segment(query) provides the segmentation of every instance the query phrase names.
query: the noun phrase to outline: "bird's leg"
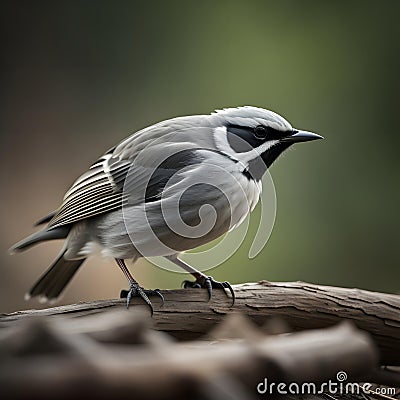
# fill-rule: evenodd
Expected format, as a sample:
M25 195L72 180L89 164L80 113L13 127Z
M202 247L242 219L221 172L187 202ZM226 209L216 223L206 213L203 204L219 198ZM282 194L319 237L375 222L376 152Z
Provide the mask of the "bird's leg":
M141 297L150 308L152 316L153 314L153 307L151 302L148 296L155 295L159 296L164 304L164 299L158 288L154 290L149 290L142 288L139 284L133 277L126 266L124 259L115 259L118 265L126 277L130 285L130 291L122 290L120 296L122 298L126 298L127 300L126 304L128 309L132 297Z
M219 288L223 290L226 295L227 293L224 289L228 289L231 294L232 298L232 307L235 302L235 294L230 283L226 281L222 282L216 281L212 276L208 276L197 270L185 262L179 259L177 256L173 255L174 256L167 256L165 257L176 265L188 272L195 277L195 281L186 280L182 282L184 288L206 288L208 292L208 302L211 298L213 288Z

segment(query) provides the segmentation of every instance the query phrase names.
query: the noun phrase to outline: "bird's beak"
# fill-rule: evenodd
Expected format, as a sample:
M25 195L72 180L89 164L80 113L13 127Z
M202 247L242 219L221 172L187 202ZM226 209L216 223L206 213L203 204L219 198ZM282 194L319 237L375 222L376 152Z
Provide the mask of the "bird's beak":
M281 140L283 142L288 142L293 143L310 141L319 139L323 139L323 136L311 132L305 131L293 130L291 135L286 137Z

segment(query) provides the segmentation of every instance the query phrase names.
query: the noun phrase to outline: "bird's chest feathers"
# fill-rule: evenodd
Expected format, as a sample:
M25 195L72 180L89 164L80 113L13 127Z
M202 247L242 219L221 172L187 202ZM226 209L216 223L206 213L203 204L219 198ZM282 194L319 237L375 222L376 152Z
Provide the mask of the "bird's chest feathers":
M237 186L235 191L232 195L232 225L233 225L231 229L235 228L243 222L249 213L253 211L259 200L262 189L262 185L260 181L258 182L252 179L248 179L241 171L237 171L235 174L237 181Z
M183 220L190 225L197 225L201 219L209 222L213 221L216 230L229 230L241 224L258 203L262 187L261 183L249 178L243 173L242 166L223 156L217 154L215 159L211 159L207 162L202 163L195 168L183 173L177 179L176 184L172 183L165 188L161 202L164 201L165 209L173 210L169 204L173 203L173 199L179 197L179 212ZM212 207L203 208L204 204ZM202 215L200 219L198 214Z

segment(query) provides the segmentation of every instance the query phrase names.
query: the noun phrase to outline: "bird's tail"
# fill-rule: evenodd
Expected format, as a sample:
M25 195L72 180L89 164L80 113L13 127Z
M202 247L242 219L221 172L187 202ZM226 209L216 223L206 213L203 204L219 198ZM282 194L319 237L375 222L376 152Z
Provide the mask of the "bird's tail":
M28 293L26 294L25 298L28 299L32 297L39 297L39 301L45 302L49 300L54 300L59 297L59 296L75 274L85 259L73 260L67 260L63 257L67 249L64 249L53 263L43 275L39 279Z
M63 257L67 249L64 248L58 257L48 269L40 278L25 297L27 299L38 296L40 301L54 300L58 297L77 271L85 259L73 260L68 260ZM62 226L54 229L47 229L34 233L26 238L15 244L10 250L11 253L23 251L30 247L43 241L67 238L70 230L70 226Z
M17 243L9 250L11 254L14 253L26 250L30 247L43 241L61 239L67 238L70 228L69 226L60 226L60 227L52 229L47 230L47 229L36 232L24 239Z

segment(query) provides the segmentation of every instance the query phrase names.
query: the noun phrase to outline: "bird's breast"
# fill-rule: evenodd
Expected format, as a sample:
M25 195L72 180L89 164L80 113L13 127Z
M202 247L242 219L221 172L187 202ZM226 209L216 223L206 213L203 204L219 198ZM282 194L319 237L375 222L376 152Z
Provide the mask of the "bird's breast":
M148 203L125 205L121 211L105 216L102 222L100 235L106 247L125 249L130 246L136 249L139 254L149 256L169 255L198 247L215 239L241 224L257 203L260 195L260 185L244 176L231 160L225 164L204 164L190 169L173 177L165 186L158 200Z

